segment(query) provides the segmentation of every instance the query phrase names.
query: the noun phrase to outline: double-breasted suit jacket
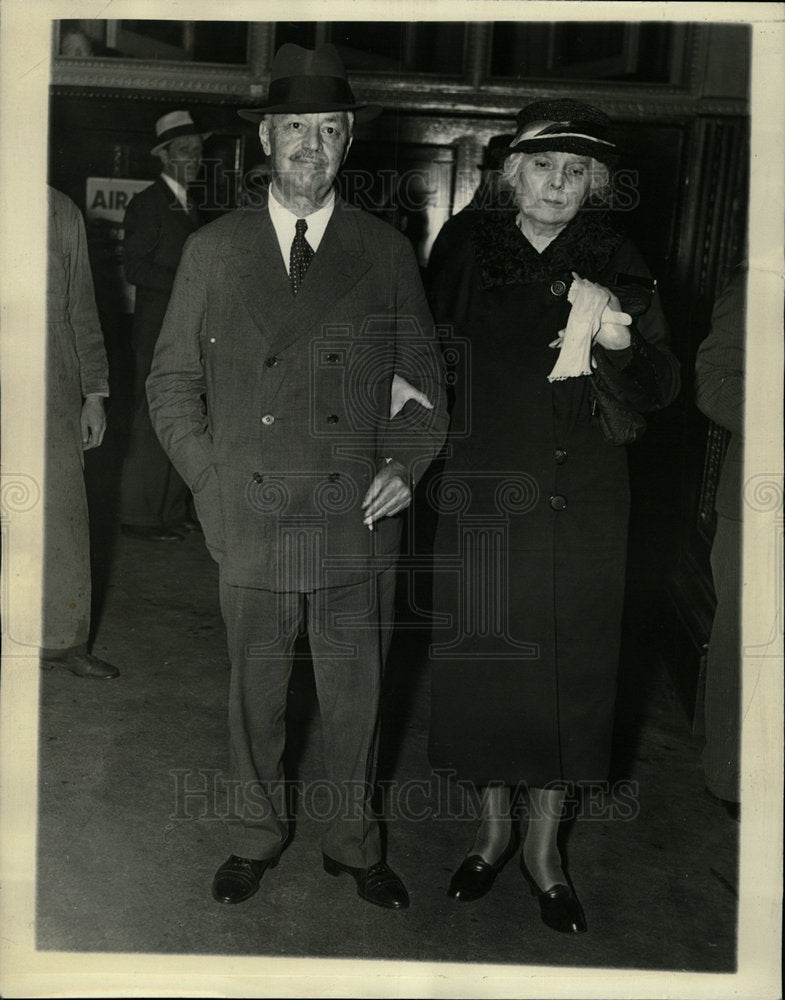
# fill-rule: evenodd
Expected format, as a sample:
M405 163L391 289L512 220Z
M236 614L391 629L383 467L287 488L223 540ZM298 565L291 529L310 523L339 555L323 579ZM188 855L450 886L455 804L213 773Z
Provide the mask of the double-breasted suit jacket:
M374 476L388 458L401 462L415 482L441 447L447 427L442 365L414 254L408 241L391 227L339 199L298 295L294 297L267 208L239 210L201 229L187 242L147 383L151 416L156 432L174 464L192 490L208 546L221 567L222 582L235 586L302 591L358 583L394 561L399 543L402 517L381 518L370 532L362 518L362 500ZM394 420L389 420L390 391L394 371L428 395L435 407L430 411L411 400Z

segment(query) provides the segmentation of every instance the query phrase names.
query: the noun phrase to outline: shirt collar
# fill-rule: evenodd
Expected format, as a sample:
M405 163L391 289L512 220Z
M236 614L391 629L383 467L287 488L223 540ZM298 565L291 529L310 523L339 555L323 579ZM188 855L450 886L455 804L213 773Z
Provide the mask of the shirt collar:
M174 194L180 204L187 210L188 195L185 187L166 173L162 173L161 176L170 189Z
M299 217L286 208L276 199L271 185L269 190L268 205L269 214L277 235L282 252L288 265L289 252L295 233L295 223ZM334 209L335 203L335 193L333 189L324 205L306 217L308 226L305 236L312 249L316 251L321 241Z

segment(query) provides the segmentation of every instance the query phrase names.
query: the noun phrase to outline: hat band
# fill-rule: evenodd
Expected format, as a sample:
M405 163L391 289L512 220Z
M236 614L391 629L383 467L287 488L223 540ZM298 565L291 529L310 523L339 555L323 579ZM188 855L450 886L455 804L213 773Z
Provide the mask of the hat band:
M352 106L357 102L347 82L339 77L329 76L312 75L304 76L283 77L271 81L268 90L268 107L287 103L317 106L321 105L344 104Z
M188 135L200 135L194 124L190 123L174 127L166 130L159 135L156 140L156 146L161 145L181 136Z
M563 132L559 133L554 133L547 136L528 136L517 140L510 148L516 150L520 147L525 147L536 142L541 148L547 148L548 141L559 142L568 139L579 139L605 146L610 150L615 148L615 144L609 141L603 140L591 135L581 133L569 132ZM547 144L543 147L543 143Z
M607 132L593 124L585 122L574 122L540 121L529 125L522 130L510 147L517 147L524 144L546 140L560 141L566 139L579 139L594 143L598 143L611 148L615 148L615 143L603 137Z
M558 152L570 153L578 156L593 158L609 166L617 162L616 146L599 143L593 138L584 138L580 136L551 136L535 138L514 144L507 150L507 155L516 154L527 154L532 155L540 153L548 154Z
M516 151L524 151L530 146L536 143L538 151L544 150L543 142L557 143L566 140L579 140L608 147L609 152L616 148L616 143L604 138L608 133L601 127L589 122L575 122L540 121L533 122L521 130L509 146Z

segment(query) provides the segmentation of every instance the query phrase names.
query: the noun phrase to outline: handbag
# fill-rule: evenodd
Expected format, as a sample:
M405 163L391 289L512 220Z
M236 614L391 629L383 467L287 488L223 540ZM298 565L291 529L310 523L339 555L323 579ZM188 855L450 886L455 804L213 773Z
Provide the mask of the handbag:
M592 350L592 374L589 378L589 391L592 417L596 419L605 438L613 445L626 445L639 440L647 428L647 420L626 398L622 381L618 378L617 370L609 361L602 350ZM616 273L613 285L609 286L619 299L622 309L634 317L643 314L648 309L656 283L652 279ZM637 335L631 330L633 338Z
M608 372L612 365L598 353L593 353L592 357L596 365L589 379L589 390L592 417L596 419L605 438L613 445L624 445L632 443L640 438L648 427L644 417L627 403L621 390Z

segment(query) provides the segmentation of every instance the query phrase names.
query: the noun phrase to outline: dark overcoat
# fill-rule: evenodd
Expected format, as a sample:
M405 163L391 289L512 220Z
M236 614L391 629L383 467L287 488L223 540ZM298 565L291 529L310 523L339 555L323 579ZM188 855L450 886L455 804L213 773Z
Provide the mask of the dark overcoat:
M164 448L191 489L209 548L220 564L223 583L236 586L303 591L358 583L394 562L399 545L402 516L381 519L370 532L362 520L362 500L377 470L390 458L402 463L416 482L444 442L447 427L443 367L415 256L408 241L392 227L338 200L298 295L294 297L267 206L234 212L200 230L187 242L147 383L151 419ZM427 394L435 405L431 412L412 401L390 422L390 390L394 371Z
M128 206L124 220L124 270L128 282L135 286L135 305L132 332L132 342L138 375L143 381L149 371L155 344L163 322L178 266L186 240L198 228L198 215L186 212L169 186L160 176L153 184L133 197Z
M45 524L42 622L43 632L38 645L48 649L65 649L85 643L89 637L91 593L90 554L88 510L84 478L84 455L81 426L83 398L92 394L108 396L108 368L103 335L96 306L84 222L76 205L64 194L48 186L46 425Z
M696 404L703 413L720 426L730 431L731 435L722 465L714 504L718 513L735 521L741 521L741 488L743 469L744 360L746 316L746 273L739 270L719 296L713 307L710 333L699 346L696 358Z
M567 294L573 273L609 287L650 273L634 246L611 228L603 213L581 212L540 255L517 229L514 210L463 213L447 231L448 251L436 247L437 273L432 276L432 306L437 322L446 326L445 350L455 398L445 471L429 487L440 512L435 561L437 627L432 648L432 720L430 747L432 765L477 783L526 781L538 787L559 780L593 780L607 777L624 583L629 491L625 449L606 441L591 410L588 376L548 382L557 354L549 345L566 325L570 309ZM630 349L604 352L643 409L664 406L677 395L678 364L666 345L666 323L656 294L636 321Z

